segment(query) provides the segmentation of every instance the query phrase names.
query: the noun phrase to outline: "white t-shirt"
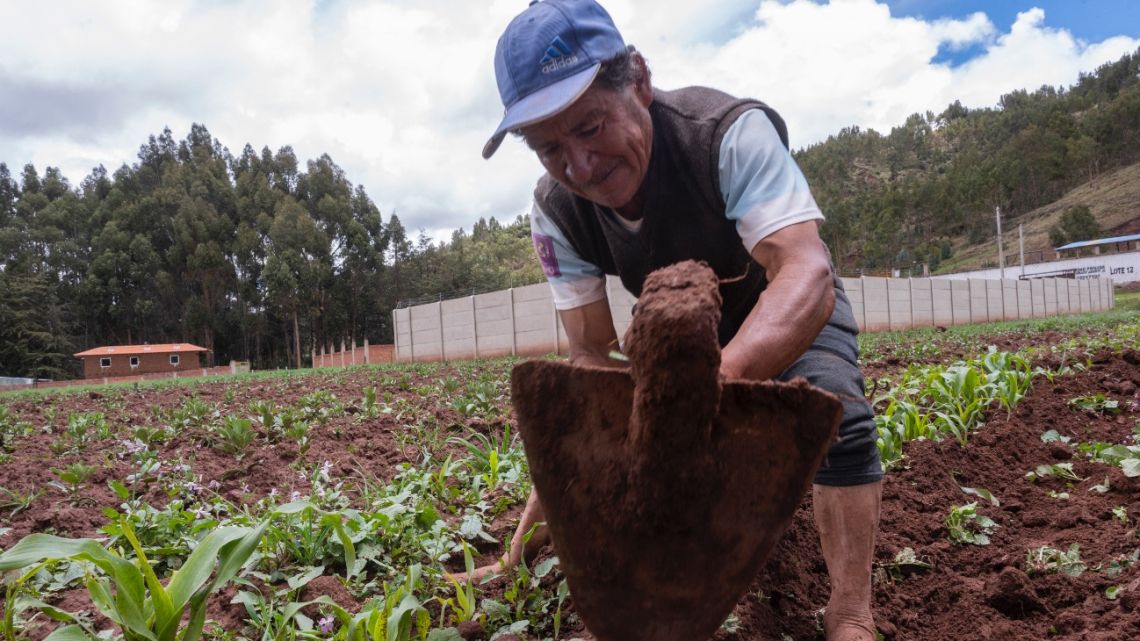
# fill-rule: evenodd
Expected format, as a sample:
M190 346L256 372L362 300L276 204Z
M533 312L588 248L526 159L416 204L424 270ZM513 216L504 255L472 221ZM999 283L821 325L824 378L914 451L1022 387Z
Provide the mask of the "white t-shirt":
M726 217L734 221L744 247L750 252L760 240L784 227L809 220L822 220L823 216L810 192L806 180L766 114L760 108L744 112L727 130L720 147L718 168L721 192L726 204ZM601 269L580 257L556 225L535 202L530 217L534 243L553 293L555 308L561 310L576 308L605 298L605 276ZM611 212L616 220L632 231L639 229L641 221L629 221Z

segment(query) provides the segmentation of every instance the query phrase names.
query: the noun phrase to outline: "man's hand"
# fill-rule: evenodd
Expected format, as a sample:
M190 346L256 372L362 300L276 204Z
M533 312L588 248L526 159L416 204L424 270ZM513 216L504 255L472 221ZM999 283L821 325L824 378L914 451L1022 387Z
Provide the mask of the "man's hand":
M566 332L570 348L569 362L574 365L621 369L630 367L628 362L611 357L610 352L618 349L618 342L609 305L608 299L604 299L575 308L559 311L559 317Z
M502 573L509 569L517 566L526 559L533 558L537 553L549 540L549 531L545 523L539 523L545 518L536 492L532 489L525 507L520 517L520 521L512 537L508 551L497 562L477 568L469 575L462 573L451 575L460 583L470 580L476 582L493 573ZM532 534L527 542L527 533Z
M830 318L835 303L833 277L829 255L818 233L818 225L814 220L787 226L762 239L752 250L752 257L766 269L768 285L736 335L722 351L721 375L727 379L767 380L779 375L807 350Z

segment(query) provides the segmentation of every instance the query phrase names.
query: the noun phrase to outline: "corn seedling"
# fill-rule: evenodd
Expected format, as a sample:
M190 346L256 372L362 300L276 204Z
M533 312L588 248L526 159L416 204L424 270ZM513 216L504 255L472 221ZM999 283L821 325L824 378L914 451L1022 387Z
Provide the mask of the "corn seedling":
M0 571L19 570L49 561L62 560L90 562L98 571L87 574L86 586L96 608L118 626L125 641L195 641L201 637L205 620L207 597L233 578L254 550L265 528L264 523L256 528L228 527L214 529L201 541L179 569L174 572L165 587L154 572L128 520L120 518L120 526L137 558L132 561L90 539L68 539L46 534L31 534L0 555ZM92 641L98 638L76 623L69 623L52 634L53 638Z
M10 510L8 515L10 519L22 511L28 509L43 492L42 490L33 490L27 493L23 493L0 486L0 509L5 509Z
M462 585L452 574L446 574L446 578L454 587L456 595L454 599L446 599L441 602L440 620L443 625L445 615L449 607L453 611L456 623L476 620L478 613L478 606L475 596L473 581L471 576L475 568L470 546L464 540L462 544L466 574L467 578Z
M1087 569L1087 565L1081 560L1079 544L1073 543L1066 552L1049 546L1045 546L1028 550L1026 558L1025 569L1028 574L1062 573L1072 577L1078 577Z
M951 541L958 544L988 545L990 541L989 537L999 526L990 518L978 513L976 501L962 506L952 506L945 520L945 524Z

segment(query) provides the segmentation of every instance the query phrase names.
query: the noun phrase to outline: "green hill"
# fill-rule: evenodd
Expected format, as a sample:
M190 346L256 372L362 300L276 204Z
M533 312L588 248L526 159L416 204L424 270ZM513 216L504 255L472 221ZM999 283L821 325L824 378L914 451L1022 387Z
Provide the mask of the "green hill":
M1001 206L1009 249L1017 251L1016 225L1025 224L1028 250L1049 248L1048 230L1070 205L1086 204L1105 231L1119 228L1138 216L1140 161L1140 50L1082 76L1070 88L1045 86L1033 92L1019 90L1003 95L997 108L968 109L956 101L940 113L915 114L886 134L851 126L822 142L795 154L828 221L821 232L831 248L838 269L846 275L864 270L898 269L921 272L924 263L936 270L982 267L995 238L994 207Z

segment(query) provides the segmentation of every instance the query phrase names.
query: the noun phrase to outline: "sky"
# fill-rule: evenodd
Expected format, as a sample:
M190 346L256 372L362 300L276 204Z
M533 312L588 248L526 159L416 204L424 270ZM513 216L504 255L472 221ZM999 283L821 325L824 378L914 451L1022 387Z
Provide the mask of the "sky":
M522 143L509 137L492 160L482 160L480 150L502 115L491 62L497 38L511 18L526 7L528 0L140 0L27 2L0 0L0 160L16 175L25 164L59 167L75 186L100 163L110 171L137 162L138 147L168 126L179 141L199 122L236 156L248 142L257 150L291 145L302 162L328 153L355 185L362 185L386 217L396 213L406 227L440 240L486 216L508 221L529 210L530 194L542 167ZM913 113L940 112L955 99L972 108L995 107L1001 95L1016 89L1070 86L1080 75L1140 48L1140 0L705 0L602 0L626 39L647 56L656 86L666 89L701 84L764 100L785 116L794 149L812 145L850 125L886 132Z

